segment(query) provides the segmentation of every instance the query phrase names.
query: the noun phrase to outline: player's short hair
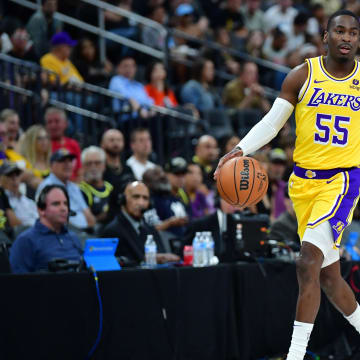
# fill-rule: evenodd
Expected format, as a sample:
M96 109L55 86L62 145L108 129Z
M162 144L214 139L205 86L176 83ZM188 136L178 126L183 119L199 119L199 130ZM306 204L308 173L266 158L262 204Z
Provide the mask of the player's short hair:
M359 29L360 27L359 18L356 14L351 11L344 9L334 12L330 17L329 17L326 30L329 31L330 28L333 21L336 17L344 15L348 16L352 16L356 21L358 25Z

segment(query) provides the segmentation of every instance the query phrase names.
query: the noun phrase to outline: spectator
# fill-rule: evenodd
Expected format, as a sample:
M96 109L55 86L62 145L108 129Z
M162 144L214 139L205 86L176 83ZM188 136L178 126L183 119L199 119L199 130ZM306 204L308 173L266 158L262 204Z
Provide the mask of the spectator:
M270 164L269 162L268 170L269 184L267 194L269 196L271 205L271 211L270 218L272 221L276 219L283 213L286 211L286 201L285 197L287 189L287 184L282 180L284 173L286 169L286 162L287 160L285 152L281 148L276 148L271 150L269 156Z
M89 83L103 87L107 87L111 72L113 67L110 61L107 60L103 63L100 62L98 51L94 43L94 41L89 38L82 38L74 48L72 55L72 61L74 65L78 70L80 74L86 83Z
M244 5L241 6L240 11L244 19L246 28L250 31L256 31L260 30L261 31L265 28L264 13L261 9L261 0L246 0Z
M218 27L225 27L228 31L232 31L240 25L242 26L245 22L244 18L240 11L242 2L241 0L228 0L225 2L225 7L219 11L217 16L215 25Z
M269 239L275 240L283 242L287 245L298 250L300 247L300 240L298 234L298 226L296 216L292 204L289 200L287 203L287 207L286 211L281 214L272 224L269 230Z
M293 22L294 19L298 12L292 5L294 1L290 0L277 0L277 4L274 5L267 9L264 15L265 27L265 31L268 32L274 29L278 26L284 24L290 26Z
M165 107L176 107L178 104L178 102L173 91L170 89L166 79L167 75L166 70L162 62L157 61L150 64L147 69L145 77L148 84L144 87L149 97L153 99L155 105Z
M81 157L83 166L83 176L84 180L79 185L86 202L97 221L102 223L105 221L109 207L109 198L114 186L108 182L103 180L103 176L106 164L106 155L103 149L96 146L90 146L82 151Z
M149 130L142 128L137 128L131 132L130 137L130 145L133 155L126 161L126 165L130 167L134 175L137 180L142 180L143 173L148 169L155 168L155 164L153 162L149 161L149 157L152 151L152 143L151 136Z
M15 163L5 162L0 166L0 173L2 176L1 182L9 201L10 206L13 210L16 217L19 221L19 225L26 226L33 226L35 222L39 216L38 215L36 204L33 200L22 194L20 190L21 180L21 175L22 171Z
M34 174L38 177L43 179L49 175L50 171L50 165L51 145L49 136L45 128L41 125L33 125L27 129L27 130L22 136L19 142L20 154L27 158L31 165L33 169Z
M16 163L19 168L23 170L21 177L22 182L25 182L28 186L34 190L38 186L41 181L42 180L35 176L33 169L30 163L21 155L9 147L8 138L8 134L6 125L4 120L0 115L0 164L5 160L7 160Z
M104 14L105 18L105 26L107 30L113 33L133 40L137 39L138 35L138 31L136 22L121 15L112 11L105 10ZM131 54L131 50L125 46L120 47L118 43L110 41L108 43L107 49L111 56L112 61L115 62L118 60L119 56L126 56ZM112 5L127 11L132 11L132 0L108 0L107 2Z
M169 182L171 186L171 194L181 200L179 193L180 189L184 188L185 182L184 182L187 171L187 164L186 160L181 157L174 157L176 158L171 158L169 162L165 164L164 169Z
M155 229L144 222L143 217L144 212L149 206L150 197L149 190L145 184L141 182L135 181L127 185L124 192L124 196L117 215L115 219L102 230L101 237L115 237L120 238L116 252L116 256L125 257L127 262L138 264L144 260L144 247L147 235L152 234L157 245L157 263L171 262L180 260L177 256L168 253L164 253L165 250L158 233Z
M166 31L161 31L155 27L144 26L142 33L142 43L152 48L161 50L165 50L166 46L166 40L167 36ZM166 20L167 16L166 11L164 7L160 5L152 7L148 15L150 19L164 26L166 25ZM175 47L174 40L170 37L167 44L169 48Z
M262 57L262 50L265 39L265 35L263 31L261 30L257 30L252 32L251 32L248 37L246 43L246 52L250 55L258 58Z
M81 259L82 251L80 243L76 235L70 232L66 226L69 214L69 198L65 189L61 186L55 185L45 186L40 195L37 205L40 219L36 221L35 225L18 236L13 245L10 252L10 261L12 272L17 273L22 273L44 271L48 270L48 263L57 258L80 261Z
M76 41L71 39L70 35L66 32L59 32L54 35L51 40L51 51L40 58L40 62L41 66L46 69L56 74L59 78L59 80L62 85L66 84L70 86L80 84L84 81L82 77L77 69L70 60L71 48L76 45ZM55 77L51 74L50 77L51 81L55 81Z
M262 49L264 58L277 64L286 65L287 61L288 52L287 43L287 38L284 32L277 28L272 31L272 34L267 37L265 41Z
M213 136L207 135L202 135L198 140L197 144L195 148L195 154L192 160L194 163L199 165L202 171L203 175L204 183L206 186L207 190L203 189L205 193L208 194L208 191L214 188L214 184L213 173L215 170L217 161L219 156L219 152L218 145L216 140Z
M51 173L38 187L36 195L36 199L38 199L41 192L47 185L57 185L64 186L69 194L70 202L70 210L75 213L74 216L71 216L69 222L78 230L84 230L91 228L95 225L95 219L84 199L80 189L78 185L70 181L71 175L73 171L74 161L75 155L74 155L66 149L60 149L51 154L50 163Z
M234 57L229 53L228 48L234 47L240 50L243 50L244 38L237 37L231 40L230 33L224 28L218 28L216 32L216 42L225 48L220 51L218 50L213 52L212 60L214 58L215 67L219 70L227 72L233 74L237 74L239 71L239 64ZM235 44L231 41L235 42Z
M62 30L62 23L58 20L53 17L54 14L57 10L57 0L42 0L42 8L34 13L29 20L27 24L27 29L34 44L35 49L38 56L40 57L49 52L50 48L50 41L54 35Z
M225 87L223 95L223 104L238 109L261 109L264 113L270 110L270 104L264 94L264 90L258 82L258 66L253 62L245 62L242 67L240 74L236 79L230 81Z
M240 137L235 134L232 134L224 139L222 148L221 155L222 156L231 151L240 141L241 140Z
M53 107L49 107L46 111L44 116L46 129L50 137L51 143L52 153L62 148L66 149L75 156L76 160L71 179L73 180L77 178L81 167L81 161L80 156L81 154L80 147L77 141L71 138L65 136L65 132L68 126L68 122L67 119L66 114L63 110Z
M5 109L1 111L0 116L0 120L5 123L7 131L8 141L8 147L9 149L18 150L18 142L20 134L21 129L20 128L20 121L18 113L15 110L11 109Z
M124 164L122 160L122 155L124 148L124 139L123 135L120 130L114 129L108 129L103 135L101 141L101 148L105 151L106 157L106 164L105 171L103 176L104 180L110 183L115 187L124 189L124 186L131 181L135 180L133 172L129 166Z
M212 203L208 203L206 195L200 190L203 189L203 177L201 169L199 165L195 164L188 164L186 174L184 180L184 187L179 189L178 192L183 202L188 208L188 212L191 219L199 218L214 212L214 208Z
M221 100L216 91L212 88L212 84L214 80L215 73L214 64L211 60L207 59L208 60L201 60L196 63L193 68L193 78L184 84L181 90L181 99L182 103L189 103L194 104L197 109L202 112L207 110L211 110L221 106Z
M186 223L187 225L188 219L186 209L180 198L172 193L172 186L166 174L161 167L157 166L146 171L143 176L144 182L148 187L150 189L153 206L156 211L156 215L160 220L160 222L155 224L158 230L167 231L171 233L173 237L181 237L184 233Z
M208 19L202 16L196 23L194 20L194 9L192 5L187 3L183 3L178 6L175 11L175 14L177 18L177 24L176 29L189 35L196 38L203 38L206 33L208 29ZM198 47L198 44L189 42L186 38L182 37L177 37L174 39L177 46L187 44L188 47ZM188 55L195 55L197 52L187 50ZM184 46L183 51L187 49Z
M299 51L304 44L305 44L307 35L306 31L308 22L308 15L303 12L299 12L295 17L293 21L290 25L283 25L279 28L286 34L287 40L287 49L289 53L295 51Z
M140 117L146 118L150 115L148 110L149 106L153 105L153 99L149 97L145 90L144 85L134 79L136 74L137 68L134 58L130 57L124 57L119 63L116 68L117 75L113 76L110 81L109 89L118 93L130 102L134 116L140 115ZM113 99L113 111L117 113L121 112L120 101L117 99Z
M10 38L12 45L12 49L8 53L8 55L17 58L21 60L37 63L39 62L39 58L35 51L29 38L29 35L26 29L21 25L14 30L15 31L11 34Z

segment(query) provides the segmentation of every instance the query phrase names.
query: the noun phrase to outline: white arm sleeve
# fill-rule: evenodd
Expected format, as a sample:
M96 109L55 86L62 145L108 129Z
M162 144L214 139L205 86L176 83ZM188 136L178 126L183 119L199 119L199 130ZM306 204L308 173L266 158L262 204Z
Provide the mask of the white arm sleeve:
M270 111L263 117L261 121L254 126L245 137L241 140L237 146L241 148L244 156L257 150L269 142L277 135L279 131L284 125L292 113L294 108L292 104L286 100L281 98L276 98Z

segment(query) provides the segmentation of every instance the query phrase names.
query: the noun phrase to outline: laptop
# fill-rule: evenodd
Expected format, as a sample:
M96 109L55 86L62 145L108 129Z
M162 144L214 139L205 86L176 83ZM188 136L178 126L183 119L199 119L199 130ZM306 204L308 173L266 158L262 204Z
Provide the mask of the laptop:
M118 239L116 238L99 238L97 239L93 238L91 239L87 239L85 243L84 253L83 257L86 264L88 268L93 267L97 271L103 271L120 270L121 267L117 261L115 255L116 247L117 249Z

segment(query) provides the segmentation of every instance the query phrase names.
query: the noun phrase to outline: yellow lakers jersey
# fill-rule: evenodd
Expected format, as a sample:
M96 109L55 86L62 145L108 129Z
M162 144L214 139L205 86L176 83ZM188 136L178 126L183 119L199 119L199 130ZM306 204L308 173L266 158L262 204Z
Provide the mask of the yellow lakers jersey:
M336 78L326 71L322 56L314 58L307 59L308 69L307 79L299 93L298 100L295 111L296 127L296 141L294 155L294 161L298 166L309 169L328 169L359 166L360 161L360 78L359 64L356 60L353 71L347 76L343 78Z

